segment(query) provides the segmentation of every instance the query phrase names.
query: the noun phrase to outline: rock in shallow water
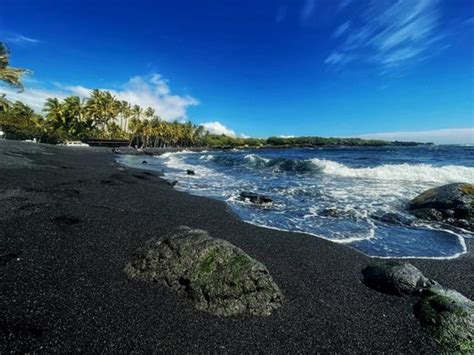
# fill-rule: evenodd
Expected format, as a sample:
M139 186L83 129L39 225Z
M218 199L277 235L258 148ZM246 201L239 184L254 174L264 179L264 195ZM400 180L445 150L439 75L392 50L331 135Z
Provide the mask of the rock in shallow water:
M412 295L427 287L431 284L430 280L425 277L418 269L411 264L393 261L388 262L380 262L371 264L362 270L364 284L379 291L389 294L398 295Z
M454 183L430 189L422 193L410 202L409 208L414 215L421 219L437 221L447 223L459 227L474 231L474 185L465 183Z
M266 196L251 192L247 192L243 191L245 192L241 192L239 196L240 200L245 201L249 201L252 203L260 205L265 204L271 203L273 202L271 198Z
M137 251L134 260L125 266L125 271L129 278L146 281L159 281L164 283L192 301L197 309L207 311L213 314L226 316L247 313L254 315L270 315L273 310L278 308L282 305L283 295L264 265L249 256L239 248L226 241L210 237L206 231L181 227L162 239L152 239Z
M447 352L454 352L470 354L474 353L474 302L465 297L456 291L442 288L441 286L437 285L424 291L420 300L415 306L415 315L419 320L421 325L428 334Z

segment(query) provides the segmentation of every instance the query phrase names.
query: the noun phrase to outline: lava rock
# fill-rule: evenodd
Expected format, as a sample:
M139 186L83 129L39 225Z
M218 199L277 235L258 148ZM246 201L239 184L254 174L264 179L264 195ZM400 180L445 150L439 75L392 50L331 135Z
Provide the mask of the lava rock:
M372 215L371 217L376 220L385 223L395 225L411 225L412 221L411 219L399 214L389 212L391 213L387 213L379 215Z
M249 201L252 203L260 205L265 204L272 203L273 201L271 198L264 195L259 194L251 192L241 192L239 196L240 200L245 201Z
M415 315L418 319L422 327L442 348L446 353L461 353L472 354L474 351L474 302L454 290L446 289L437 285L423 291L422 297L414 307Z
M186 171L187 175L195 175L195 171L190 169L187 169Z
M474 185L465 183L454 183L430 189L424 192L411 201L408 207L415 216L422 219L447 223L459 227L474 231Z
M356 214L354 210L343 210L335 208L329 208L321 210L318 214L323 217L340 218L348 218L353 219L357 218Z
M162 239L152 239L138 250L133 261L126 266L124 271L130 279L151 282L155 281L162 282L192 301L197 309L206 311L216 315L227 316L245 313L256 315L270 315L272 311L282 306L283 295L264 265L252 258L239 248L226 241L212 237L205 231L182 226Z
M389 294L401 296L406 295L416 295L423 289L430 287L432 281L427 278L415 267L408 263L391 261L387 262L379 262L369 265L362 270L364 284L379 291Z

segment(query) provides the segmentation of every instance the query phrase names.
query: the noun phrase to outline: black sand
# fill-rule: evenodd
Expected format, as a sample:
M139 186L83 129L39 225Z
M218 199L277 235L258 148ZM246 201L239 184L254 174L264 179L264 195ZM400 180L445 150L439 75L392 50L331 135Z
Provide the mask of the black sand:
M210 352L328 352L357 353L376 352L399 353L431 353L437 350L422 334L412 311L413 300L378 293L362 284L360 270L371 260L352 249L310 236L259 228L240 221L223 203L178 192L154 175L143 171L120 171L113 161L115 156L105 150L58 147L27 143L0 141L0 352ZM228 240L265 264L286 296L285 305L269 317L241 317L219 318L195 310L192 305L162 285L133 282L126 279L122 269L140 243L167 232L180 225L206 229L214 236ZM459 291L471 299L474 295L474 258L470 253L454 260L413 260L425 275Z

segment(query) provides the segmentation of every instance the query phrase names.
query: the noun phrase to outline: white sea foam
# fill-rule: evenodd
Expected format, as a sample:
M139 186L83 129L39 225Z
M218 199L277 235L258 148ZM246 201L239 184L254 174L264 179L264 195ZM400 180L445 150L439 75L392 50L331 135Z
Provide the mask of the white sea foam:
M340 163L329 160L315 158L310 161L319 168L325 174L344 177L350 177L377 180L394 181L405 181L446 183L457 182L463 182L474 183L474 168L470 167L451 165L439 167L427 164L387 164L374 167L360 168L352 168Z
M201 160L205 160L209 161L213 159L214 159L214 155L210 154L205 155L200 156L199 160L200 159Z
M264 158L260 156L257 154L249 154L244 156L244 159L252 163L256 164L260 162L267 163L271 160L270 159Z

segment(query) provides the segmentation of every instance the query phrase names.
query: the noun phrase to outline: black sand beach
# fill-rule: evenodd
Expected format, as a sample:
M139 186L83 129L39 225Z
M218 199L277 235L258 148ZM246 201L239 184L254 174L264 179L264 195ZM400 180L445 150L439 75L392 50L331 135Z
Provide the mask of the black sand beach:
M0 352L195 352L254 352L277 353L287 352L390 353L432 353L438 350L422 333L413 312L414 300L382 294L367 287L361 282L361 270L370 262L369 258L352 249L311 236L260 228L240 221L223 203L178 192L153 173L120 168L110 150L72 148L0 140ZM228 240L265 264L285 296L284 306L268 317L241 316L224 318L197 311L191 304L163 285L132 282L126 278L123 268L139 245L150 238L164 234L181 225L208 230L212 236ZM411 260L425 275L470 297L474 297L474 266L471 240L468 254L453 260Z

